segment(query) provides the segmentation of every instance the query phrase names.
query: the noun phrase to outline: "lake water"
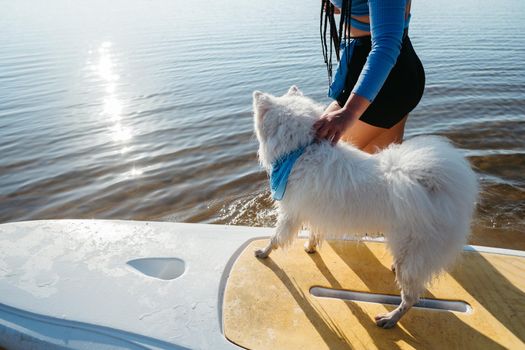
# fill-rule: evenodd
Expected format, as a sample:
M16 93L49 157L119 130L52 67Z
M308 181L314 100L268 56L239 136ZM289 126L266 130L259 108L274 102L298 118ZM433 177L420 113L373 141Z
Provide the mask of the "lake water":
M294 83L312 98L328 103L326 70L322 58L319 34L319 2L298 0L202 1L195 3L180 0L60 1L16 1L1 1L0 34L0 222L36 219L81 218L160 220L251 225L274 225L275 219L265 173L259 168L256 157L257 142L252 130L251 93L256 89L282 95ZM406 138L422 134L437 134L449 137L468 157L481 180L482 194L473 229L473 243L525 248L525 0L413 1L410 37L426 69L427 86L423 100L408 119Z

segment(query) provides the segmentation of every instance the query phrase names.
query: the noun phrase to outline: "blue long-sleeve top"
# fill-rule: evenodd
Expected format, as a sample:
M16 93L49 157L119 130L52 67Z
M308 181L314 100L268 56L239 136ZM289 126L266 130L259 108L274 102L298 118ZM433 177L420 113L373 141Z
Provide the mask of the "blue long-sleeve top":
M387 78L399 55L402 43L404 29L408 26L409 18L405 19L405 8L408 0L352 0L351 15L369 15L370 20L370 24L360 22L354 19L351 20L351 25L358 29L371 32L372 47L365 64L355 85L352 92L366 98L370 101L374 100ZM342 0L330 0L335 6L340 8L342 5Z

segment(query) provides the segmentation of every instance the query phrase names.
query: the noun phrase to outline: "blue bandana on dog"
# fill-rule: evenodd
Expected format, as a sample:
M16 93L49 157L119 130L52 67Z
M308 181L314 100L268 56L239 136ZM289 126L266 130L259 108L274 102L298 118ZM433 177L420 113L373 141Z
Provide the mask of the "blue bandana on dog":
M284 196L289 176L292 169L297 159L303 154L305 149L309 145L303 146L281 157L272 163L271 167L270 180L270 186L272 198L276 200L281 200Z

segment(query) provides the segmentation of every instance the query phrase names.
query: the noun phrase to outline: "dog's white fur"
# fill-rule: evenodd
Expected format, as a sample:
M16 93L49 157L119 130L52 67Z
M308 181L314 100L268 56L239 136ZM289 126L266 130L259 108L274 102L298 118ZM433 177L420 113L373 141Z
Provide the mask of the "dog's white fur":
M256 251L256 256L265 259L273 249L290 244L302 226L310 228L310 238L305 247L308 252L313 252L320 239L344 237L350 234L361 236L367 232L380 232L384 234L389 249L393 256L397 282L401 289L402 303L392 313L376 316L376 323L385 328L393 327L406 311L416 303L425 286L433 277L451 264L460 253L470 231L470 224L478 191L477 179L467 161L445 138L434 136L419 136L391 146L376 154L370 155L342 141L333 147L326 141L310 145L296 162L290 175L283 200L278 203L278 218L276 230L267 247ZM285 96L277 97L257 91L253 93L255 131L260 144L258 152L261 165L269 171L274 160L304 145L310 144L315 136L312 127L325 108L302 94L297 87L292 86Z

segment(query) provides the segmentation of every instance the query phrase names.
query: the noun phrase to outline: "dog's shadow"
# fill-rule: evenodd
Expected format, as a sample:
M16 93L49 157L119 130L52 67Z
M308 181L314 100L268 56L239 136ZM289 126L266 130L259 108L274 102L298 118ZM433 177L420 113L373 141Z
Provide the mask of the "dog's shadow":
M354 348L344 332L330 316L312 302L312 296L305 294L294 280L289 277L284 270L280 267L270 257L261 262L273 271L290 293L323 340L327 347L331 349L350 349ZM398 325L392 329L387 330L377 327L370 315L361 308L359 302L343 301L349 310L359 321L362 327L366 330L378 349L401 349L406 344L413 348L439 348L438 344L430 343L425 334L421 336L421 332L409 333L414 323L406 321L407 315L398 323L405 325L408 332ZM462 348L471 348L475 346L481 349L505 349L504 347L473 328L460 319L451 312L449 312L447 324L454 331ZM384 275L380 278L370 278L370 274L365 274L363 268L359 265L362 260L348 255L339 243L326 242L350 269L355 272L371 291L378 289L380 281L385 279ZM329 283L329 287L336 289L344 289L342 285L330 271L323 259L322 254L316 253L308 255ZM377 265L377 275L388 274L393 281L394 277L393 272L382 264L367 246L363 245L360 250L360 254L364 254L365 260ZM504 325L508 325L503 315L498 313L496 308L479 301ZM432 314L429 312L429 317L418 321L423 322L427 321L425 325L416 327L433 333ZM518 335L516 327L506 327L522 340L524 334ZM507 281L509 288L517 289L501 275L501 282ZM495 269L486 260L487 268ZM435 297L428 291L424 294L429 297ZM453 275L461 283L461 276ZM472 291L467 291L474 295Z
M341 329L333 322L310 302L308 297L304 294L294 281L274 262L271 257L271 256L261 262L273 271L290 293L311 323L316 329L329 349L353 349L353 348ZM309 342L306 338L305 342Z
M359 251L363 256L359 259L348 255L343 249L343 245L337 242L327 242L334 251L345 263L348 267L354 271L367 286L371 290L376 290L382 287L379 284L385 278L370 278L370 275L363 273L364 269L360 266L360 261L364 261L371 262L377 270L377 275L384 274L390 275L394 280L394 273L388 268L383 265L366 245L362 244ZM378 348L383 349L394 349L399 347L396 343L401 340L416 348L430 348L437 347L436 344L429 344L426 339L417 338L409 334L398 326L386 331L391 333L386 337L383 329L377 327L369 317L358 317L363 327L369 332L371 338L375 341ZM452 312L448 312L448 325L461 339L462 347L469 348L475 346L480 349L506 349L504 347L473 328L460 319ZM310 255L319 269L335 289L342 289L341 285L329 271L320 254ZM433 331L431 321L432 313L429 313L428 323L424 328L429 331ZM356 302L346 301L347 306L353 310L356 309L350 305L356 305ZM425 295L430 298L436 298L432 293L426 290ZM402 325L406 322L407 315L398 322ZM488 268L494 269L490 263L484 260ZM509 287L516 288L505 279L506 283ZM412 325L407 324L406 328L410 330ZM469 340L475 340L475 343L469 343ZM467 283L462 283L458 280L460 284L464 285ZM443 336L453 336L451 334Z

